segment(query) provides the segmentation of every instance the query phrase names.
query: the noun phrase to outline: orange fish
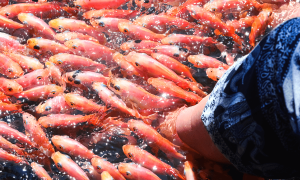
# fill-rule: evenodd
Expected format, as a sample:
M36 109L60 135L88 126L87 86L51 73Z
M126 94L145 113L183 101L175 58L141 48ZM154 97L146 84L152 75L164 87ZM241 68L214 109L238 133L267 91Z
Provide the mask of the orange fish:
M19 148L17 145L13 144L12 143L1 136L0 137L0 146L2 149L7 151L11 153L15 153L14 152L21 156L25 154L24 153L23 149Z
M93 27L101 31L110 32L119 32L118 23L122 22L126 22L128 23L132 22L126 19L113 18L107 17L103 17L99 19L94 19L93 17L90 21Z
M174 82L160 78L150 78L146 81L153 86L162 94L166 94L183 99L192 105L194 105L201 101L202 99L201 97L196 94L192 92L189 92L176 85Z
M166 66L167 67L172 70L179 75L183 75L183 76L187 77L193 81L196 82L196 81L193 77L190 71L190 68L187 66L181 63L175 59L166 55L157 53L152 53L151 56L159 62Z
M73 19L66 18L60 17L61 18L54 19L50 21L49 22L50 27L51 27L62 32L67 30L72 32L76 32L86 34L93 37L97 39L100 44L105 44L106 42L106 38L104 34L97 30L93 27L89 25L87 25L84 21Z
M228 13L237 11L238 12L243 12L244 10L248 10L253 7L260 11L262 7L262 4L259 3L255 0L215 0L207 3L203 6L207 11L216 12L226 12Z
M12 29L17 30L15 29L23 28L24 26L24 25L14 21L5 17L1 15L0 16L0 26L5 29Z
M31 165L32 169L37 176L41 179L46 180L52 180L52 179L47 172L42 166L43 165L38 164L34 162L32 162Z
M17 156L11 154L7 152L0 148L0 160L2 161L13 162L17 164L21 164L20 163L24 164L28 164L28 162L27 162L21 158Z
M185 179L176 169L165 163L160 160L148 152L142 149L137 146L133 145L123 145L123 147L122 148L125 155L134 162L141 165L146 168L151 170L156 173L161 174L165 174L172 175L176 179L180 179L184 180Z
M14 80L12 80L4 78L0 78L0 92L1 90L4 94L8 95L12 95L17 93L21 93L23 91L23 87Z
M54 135L51 140L54 145L58 150L76 157L88 159L88 160L93 158L95 155L92 151L88 149L80 143L77 141L72 139L67 136L60 136Z
M87 89L91 90L93 82L100 82L106 84L108 83L109 78L104 76L100 73L93 72L89 71L82 71L76 70L78 71L74 71L67 73L66 72L63 76L64 81L73 86L78 87L84 89L89 88Z
M74 5L78 8L86 9L87 10L94 9L98 10L99 9L116 9L123 4L124 4L130 0L112 0L114 1L108 0L75 0L74 3Z
M40 37L38 38L31 38L27 40L27 43L29 48L34 50L39 53L44 53L49 52L53 54L63 53L67 53L71 52L69 48L64 45L48 39L40 38Z
M22 67L25 72L31 72L38 69L44 69L44 66L38 59L27 56L22 55L14 53L8 53L10 52L4 54L13 60L13 61L17 63Z
M99 174L96 170L91 164L90 162L84 162L82 166L81 164L81 167L86 173L90 180L103 180L105 179L101 179L101 174ZM112 180L111 178L110 180Z
M9 115L9 114L14 113L20 112L22 111L21 106L23 105L18 104L14 104L8 103L10 104L6 103L0 102L0 117L3 117Z
M51 154L55 152L53 147L49 141L49 140L46 135L46 134L41 127L34 116L28 113L23 113L23 122L25 129L26 135L30 138L32 142L36 143L36 147L38 147L40 151L42 151L45 155L50 156L51 156Z
M201 54L197 55L191 55L188 57L188 61L194 65L195 67L200 68L217 68L221 67L225 69L226 71L229 67L229 66L218 60L212 57Z
M141 49L151 49L160 45L162 44L160 43L148 40L132 40L130 41L125 42L119 47L124 51L129 51Z
M36 107L36 111L37 113L45 115L50 114L57 114L61 113L62 114L67 113L71 113L72 111L71 107L67 104L63 95L59 95L59 96L54 97L45 101L45 102L40 104L37 106Z
M226 70L222 68L208 68L206 71L207 76L211 79L215 81L218 81L223 75L227 70Z
M101 173L101 180L113 180L113 177L108 173L110 172L104 171Z
M1 91L0 92L0 101L2 101L2 102L10 104L11 102L10 101L10 97L6 95Z
M131 38L143 40L149 40L157 42L161 41L165 36L166 35L161 34L157 34L149 30L148 29L138 25L133 24L126 22L121 22L118 24L119 30L119 31L131 37Z
M33 71L22 76L16 79L15 79L17 83L21 85L23 87L23 91L28 90L35 87L43 85L47 85L51 84L50 77L49 78L50 73L48 69L40 69Z
M172 34L167 37L161 40L162 44L179 45L183 45L191 47L195 46L199 46L214 47L217 42L212 38L210 37L201 37L192 35L176 34Z
M197 83L188 81L177 75L176 73L165 66L151 57L145 54L132 52L127 55L127 60L131 62L132 65L135 65L136 68L142 71L147 72L149 76L154 77L161 77L172 81L177 85L184 89L190 89L193 91L197 92L197 94L205 98L206 94L199 88Z
M35 3L22 3L9 5L1 8L0 13L0 15L4 16L11 19L12 18L16 17L18 14L23 13L31 13L39 17L51 17L60 16L62 11L60 5L52 3L37 3L33 2Z
M54 162L56 166L59 170L64 172L72 177L73 177L77 180L89 180L89 179L85 172L68 156L60 153L60 152L56 152L52 154L51 158Z
M14 52L25 53L26 51L26 46L23 45L19 42L17 37L9 35L9 34L4 33L0 32L0 39L1 43L0 50L6 52Z
M50 115L39 118L38 122L45 128L49 128L49 127L53 128L62 127L72 127L78 125L86 124L90 124L94 126L100 126L102 125L100 121L101 121L101 116L99 119L99 116L94 114L90 115L82 116L83 115L78 115L60 114L50 114Z
M75 39L79 38L77 39L86 40L92 41L98 43L99 43L99 41L93 37L91 36L76 32L63 31L65 32L61 33L58 33L54 36L56 40L60 42L61 43L63 43L69 40Z
M257 38L264 33L267 27L269 18L270 17L272 13L272 9L271 8L268 8L264 9L259 13L257 17L254 21L251 27L251 31L249 37L249 42L252 47L254 47L255 46L255 42L256 38Z
M184 164L184 173L186 177L186 180L196 180L199 178L197 178L195 170L193 165L191 161L186 161Z
M42 37L46 39L54 40L54 37L56 33L53 30L48 24L41 19L37 17L30 13L22 13L18 14L18 19L24 24L32 28L33 34L34 32L35 37Z
M65 99L68 105L73 108L81 111L84 113L102 113L102 114L106 111L106 107L98 104L94 102L93 101L86 98L77 94L69 93L68 94L64 94Z
M67 41L64 43L68 48L72 49L73 52L78 55L87 57L95 61L105 61L107 65L112 64L114 65L113 57L112 56L115 51L101 44L90 41L84 40L75 39Z
M15 129L11 128L8 124L2 121L0 121L0 135L8 138L12 138L16 139L21 143L26 144L32 146L34 145L33 142L31 142L29 138L24 134Z
M106 171L116 180L125 180L125 178L123 176L118 170L115 166L105 159L103 159L99 157L94 157L91 161L92 164L97 171L99 173L103 173L101 172Z
M88 58L87 58L80 56L64 53L59 53L59 54L52 56L49 59L49 61L53 63L66 71L72 71L80 69L83 70L92 70L101 71L107 68L106 67L104 64L98 63Z
M0 53L0 65L1 63L0 70L0 74L2 74L10 78L14 78L22 76L24 73L24 72L18 63L15 62L7 56L3 54Z
M15 96L17 98L24 98L30 101L37 101L41 99L47 99L53 97L54 97L63 93L63 88L59 86L52 84L51 85L47 85L39 86L33 88L22 92L23 93L19 93L12 95Z
M242 18L238 20L227 21L226 24L226 25L234 27L235 31L240 32L244 30L249 27L251 27L253 23L256 18L256 16L248 16L244 18Z
M66 88L66 84L62 77L62 73L61 69L54 64L54 63L47 61L45 64L47 68L49 71L52 82L58 83L63 89L64 91Z
M84 13L83 16L86 19L99 18L103 17L120 18L129 19L135 17L137 14L138 16L139 11L134 10L130 10L112 9L103 9L99 10L91 10Z
M187 8L191 14L191 16L197 20L198 20L199 23L210 27L216 29L224 34L233 38L233 40L241 46L242 46L243 42L241 38L236 34L235 35L235 30L233 27L229 26L228 26L220 19L214 14L209 11L208 11L201 7L194 5L188 5Z
M155 129L141 121L135 120L129 120L128 123L130 129L141 138L143 138L143 139L150 144L155 146L164 152L170 158L176 158L180 160L185 160L185 156L177 152L178 151L174 148L177 147L177 146L172 143L168 140L162 137Z
M132 180L142 179L145 180L161 180L158 176L151 171L139 165L132 163L121 163L118 165L118 169L121 174L127 179Z

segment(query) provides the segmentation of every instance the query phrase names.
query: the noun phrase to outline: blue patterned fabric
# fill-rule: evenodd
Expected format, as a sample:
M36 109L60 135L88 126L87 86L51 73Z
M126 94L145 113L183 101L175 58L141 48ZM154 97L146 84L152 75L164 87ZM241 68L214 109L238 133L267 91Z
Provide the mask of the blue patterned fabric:
M288 178L300 175L300 41L300 18L296 18L285 22L272 31L257 45L249 55L238 60L223 76L218 82L211 94L201 117L213 141L221 151L239 171L267 178Z

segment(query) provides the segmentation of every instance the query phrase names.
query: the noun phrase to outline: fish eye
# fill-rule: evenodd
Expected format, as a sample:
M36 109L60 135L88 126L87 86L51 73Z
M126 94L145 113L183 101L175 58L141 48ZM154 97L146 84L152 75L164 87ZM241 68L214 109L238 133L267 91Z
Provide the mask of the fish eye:
M120 88L117 84L115 87L114 85L114 89L118 91L120 90Z
M63 146L59 145L59 149L64 149Z
M101 22L98 23L99 26L104 27L105 25L105 23L101 21Z
M81 82L81 81L77 79L75 80L74 81L75 84L80 84Z
M62 64L63 63L62 60L57 60L58 65L59 64Z
M179 57L179 55L180 54L176 53L172 56L177 57Z
M82 7L80 5L76 5L76 9L77 7L78 9Z
M126 33L130 31L129 30L128 28L124 28L124 32Z
M8 68L8 72L11 73L14 71L10 68Z
M60 30L64 29L63 28L63 26L59 25L58 28Z
M133 127L133 130L135 131L139 130L135 127Z
M139 66L141 65L137 62L135 62L136 67L137 66Z
M131 175L131 172L127 171L126 170L126 175L129 176Z
M69 77L68 76L68 81L72 82L73 80L73 78Z
M75 103L74 102L70 102L71 106L75 106Z
M40 46L39 45L35 45L33 48L37 50L41 49L40 48Z
M29 67L29 70L33 70L33 68L31 67Z
M12 87L8 87L8 91L12 91L14 89Z
M45 109L45 111L50 111L51 110L51 106L46 106Z
M215 13L216 9L217 8L212 8L212 12L213 10Z
M202 65L204 64L200 61L197 61L196 64L198 65Z
M27 21L23 21L23 25L24 23L25 25L29 23Z
M133 157L132 153L128 153L128 155L131 159Z
M72 48L75 49L79 46L76 45L72 45Z
M218 76L216 76L216 79L219 80L221 78Z
M58 162L57 165L57 167L62 168L62 164Z
M102 168L99 164L97 167L98 170L101 170Z
M11 14L8 12L6 12L5 15L8 16Z
M89 174L90 172L90 170L88 169L83 169L85 172Z
M143 23L142 26L145 27L148 25L145 23Z
M56 91L54 90L50 92L52 93L51 94L55 95L56 93Z
M141 40L136 40L133 42L137 43L141 43L143 41Z
M144 3L149 3L149 0L144 0Z
M42 79L42 76L37 76L37 79L40 80Z

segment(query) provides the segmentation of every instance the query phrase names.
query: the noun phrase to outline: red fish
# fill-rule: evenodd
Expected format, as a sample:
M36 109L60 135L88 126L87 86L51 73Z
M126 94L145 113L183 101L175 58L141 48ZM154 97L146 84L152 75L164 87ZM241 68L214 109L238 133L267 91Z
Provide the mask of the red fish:
M32 169L37 176L41 179L46 180L52 180L52 179L47 172L42 166L43 165L38 164L34 162L32 162L31 165Z
M85 172L68 156L60 153L60 152L56 152L52 154L51 158L54 162L56 166L59 170L64 172L72 177L73 177L77 180L89 180L89 179Z
M39 69L24 75L16 79L15 79L17 83L21 85L22 86L24 91L35 87L43 85L47 85L51 84L51 82L49 78L49 70L47 69Z
M42 53L50 52L51 53L54 55L54 54L63 53L67 53L71 52L69 48L64 45L48 39L38 38L31 38L27 40L28 47L31 49L32 49L41 54Z
M106 171L116 180L125 180L125 178L123 176L118 170L115 166L105 159L103 159L99 157L94 157L91 161L92 164L97 171L99 173L103 173L101 172Z
M223 75L227 70L226 70L222 68L208 68L206 71L207 76L211 79L215 81L218 81Z
M13 162L17 164L21 164L20 163L24 164L28 164L28 162L27 162L21 158L17 156L11 154L7 152L0 148L0 160L3 161Z
M99 179L103 180L105 179L101 179L101 174L99 174L96 170L91 164L90 162L83 163L83 166L80 167L86 172L86 173L90 180L99 180ZM110 180L112 180L111 178Z
M26 46L22 45L18 40L18 38L5 33L0 32L0 50L6 52L13 52L26 53Z
M75 0L74 3L75 6L79 8L90 10L91 9L116 9L123 4L124 4L130 0L127 0L94 0Z
M49 62L50 61L66 71L72 71L80 69L83 70L92 70L101 71L107 68L106 67L104 64L102 64L98 63L93 61L93 60L83 57L75 55L64 53L60 53L49 58Z
M125 57L121 54L117 52L113 55L113 57L114 61L122 68L121 73L125 76L130 76L135 75L140 77L144 77L144 74L137 69L132 65L131 64L130 62L126 61L126 57ZM106 84L108 83L103 83Z
M113 18L107 17L103 17L99 19L94 19L94 18L90 20L90 22L94 28L95 28L103 32L103 31L108 32L119 32L118 23L123 22L129 23L132 22L126 19Z
M137 50L137 52L144 53L151 55L153 53L158 53L166 55L178 60L179 61L186 61L187 57L189 54L189 50L180 46L170 45L160 45L162 46L158 46L151 49L143 49Z
M23 91L23 87L14 80L12 80L4 78L0 78L0 92L1 90L4 94L8 95L12 95L17 93L21 93Z
M232 12L236 11L239 12L243 12L244 10L248 10L253 7L260 11L263 6L263 5L259 3L255 0L215 0L207 3L203 6L207 11L216 12Z
M57 33L55 36L55 39L61 43L63 43L69 40L75 39L86 40L92 41L98 43L99 43L99 41L93 37L91 36L76 32L63 31L65 32L61 33Z
M141 138L142 138L152 146L155 146L164 152L170 158L176 158L180 160L185 160L185 156L177 152L178 151L174 148L177 147L177 146L172 143L168 140L162 137L155 129L141 121L135 120L129 120L128 123L130 129Z
M63 95L59 95L59 96L54 97L50 99L49 99L42 104L40 104L37 106L36 107L36 111L37 113L45 115L50 114L57 114L61 113L62 114L67 113L71 113L72 111L71 107L67 104Z
M101 44L90 41L85 40L73 39L75 40L70 40L66 42L65 43L66 46L71 49L78 55L87 57L95 61L105 61L109 66L109 64L113 64L114 65L113 57L112 56L115 51Z
M140 179L147 180L161 180L158 176L151 171L139 165L132 163L121 163L118 165L118 169L121 174L127 179L132 180Z
M60 68L57 67L54 63L47 61L45 64L47 68L48 69L49 69L50 76L52 81L59 84L63 89L64 91L66 88L66 83L64 81L62 77L62 73Z
M155 87L161 94L165 93L166 94L183 99L192 105L194 105L201 101L202 99L201 97L194 93L193 92L189 92L181 88L174 83L174 82L160 78L149 78L148 81L148 83Z
M186 161L184 164L184 173L186 177L186 180L196 180L199 178L197 178L195 170L193 165L191 161Z
M23 105L17 104L6 103L0 102L0 117L3 117L8 115L12 113L22 112L20 111L22 111L21 106Z
M50 114L50 115L39 118L38 122L45 128L52 127L50 128L65 127L71 127L82 124L86 123L90 124L94 126L99 126L102 124L100 123L101 119L98 116L93 114L91 115L84 116L80 115L59 114Z
M82 96L76 94L68 93L69 94L64 94L65 99L68 105L73 108L81 111L84 113L103 113L106 111L106 107L98 104Z
M166 33L170 28L171 27L175 27L179 29L187 29L192 28L192 27L189 22L185 20L180 18L167 15L154 15L150 14L152 15L147 15L138 17L134 22L134 24L142 26L156 33L163 34L161 33Z
M139 12L140 11L130 10L112 9L103 9L99 10L91 10L84 13L83 16L86 19L98 18L103 17L120 18L129 19L136 16Z
M60 136L54 135L51 140L54 145L59 151L70 154L70 155L82 158L88 159L88 160L93 158L95 155L92 151L88 149L80 143L77 141L68 137L69 136Z
M49 140L46 135L46 134L41 127L34 116L28 113L23 113L23 119L26 135L30 138L32 142L36 143L36 147L38 147L40 151L42 151L45 155L50 156L51 156L51 154L55 152L53 147L49 141Z
M157 53L152 53L151 56L159 62L161 63L172 70L176 73L183 76L187 77L193 81L196 82L196 81L193 77L188 66L186 66L175 59L166 55Z
M181 179L184 180L185 178L175 169L169 165L163 162L148 152L142 149L137 146L131 145L123 145L123 147L122 148L125 155L134 162L141 165L146 168L151 170L156 173L161 174L166 174L171 175L177 179Z
M138 85L127 80L119 78L111 78L108 84L109 84L109 88L122 97L128 104L137 108L139 112L143 115L147 115L152 114L158 111L167 110L179 105L180 101L172 99L168 99L154 95L148 92Z
M19 15L18 13L18 18L23 24L27 25L33 29L30 30L32 30L36 38L37 37L42 37L48 39L54 40L54 37L56 33L51 29L49 25L41 19L37 17L30 13L20 13Z
M238 20L227 21L226 24L226 25L234 27L235 31L240 32L243 30L244 30L249 27L251 27L253 23L256 18L256 16L248 16L244 18L242 18Z
M127 60L131 62L134 66L142 71L148 72L148 75L154 77L161 77L172 81L176 84L184 89L190 89L194 91L199 95L203 97L207 96L206 95L198 86L198 84L194 82L190 82L177 75L176 73L165 66L148 55L139 53L132 52L127 55Z
M2 101L2 102L10 104L11 102L10 101L10 97L6 95L2 92L0 90L0 101Z
M72 32L76 32L89 35L97 39L100 44L105 44L106 42L106 38L104 34L97 30L93 27L89 25L87 25L84 21L73 19L65 18L59 17L61 18L54 19L50 21L49 22L50 27L60 31L65 31L67 30Z
M0 10L0 15L4 16L8 18L13 18L17 16L18 14L23 13L31 13L39 17L52 17L59 16L61 13L61 8L58 4L50 3L21 3L19 4L14 4L3 7Z
M15 62L7 56L3 54L0 53L0 62L1 66L0 67L0 73L10 78L14 78L22 76L24 73L24 72L18 63Z
M17 30L15 29L23 28L24 26L24 25L14 21L5 17L0 15L0 26L3 28L8 29L12 29Z
M129 51L141 49L151 49L156 47L162 44L160 43L148 40L130 40L132 41L128 41L124 43L120 46L120 50L121 49L124 51Z
M73 86L78 87L83 89L90 88L91 90L93 82L100 82L106 84L108 83L109 78L104 76L100 73L93 72L87 71L82 71L76 70L78 71L74 71L64 74L63 77L64 81Z
M252 47L256 46L255 45L255 42L256 38L263 34L265 31L267 27L268 23L268 21L272 13L272 9L271 8L267 8L262 10L254 21L251 27L251 31L249 37L249 42Z
M19 148L17 145L13 144L12 143L1 136L0 137L0 146L2 149L12 153L14 153L14 152L21 156L25 154L24 153L23 149Z
M236 34L234 28L230 26L228 26L220 19L217 16L201 7L193 5L188 5L187 8L191 14L191 16L197 20L198 20L199 23L210 27L216 29L224 34L233 38L233 40L241 46L242 46L243 42L241 38Z
M188 57L188 61L194 65L195 67L200 68L217 68L221 67L227 70L229 67L228 65L212 57L201 54L197 55L191 55Z
M30 101L37 101L41 99L47 99L53 97L54 97L63 93L63 88L59 86L52 84L50 85L46 85L35 87L31 89L21 92L23 93L19 93L12 95L15 96L17 98L24 98Z
M15 129L11 128L8 124L2 121L0 121L0 135L8 138L12 138L16 139L20 142L24 144L26 144L32 146L34 145L26 135L20 132Z
M165 36L166 35L161 34L157 34L149 30L148 29L141 26L132 24L130 23L124 22L120 22L118 25L120 32L121 32L131 37L131 38L143 40L149 40L157 42L161 41Z
M31 72L38 69L44 69L44 66L38 59L27 56L22 55L14 53L8 53L10 52L4 54L13 60L13 61L17 63L22 67L25 72Z

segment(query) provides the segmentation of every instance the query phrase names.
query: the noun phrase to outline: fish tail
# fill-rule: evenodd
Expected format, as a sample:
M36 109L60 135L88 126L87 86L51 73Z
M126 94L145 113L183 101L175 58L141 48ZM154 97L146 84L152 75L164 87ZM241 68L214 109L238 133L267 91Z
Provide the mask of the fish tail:
M88 122L88 123L98 127L102 127L103 126L103 122L104 118L106 115L106 113L97 113L89 115L88 115L83 118L86 118L86 122Z

